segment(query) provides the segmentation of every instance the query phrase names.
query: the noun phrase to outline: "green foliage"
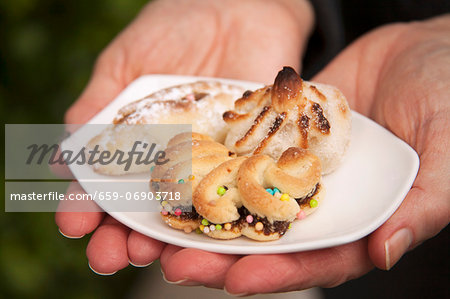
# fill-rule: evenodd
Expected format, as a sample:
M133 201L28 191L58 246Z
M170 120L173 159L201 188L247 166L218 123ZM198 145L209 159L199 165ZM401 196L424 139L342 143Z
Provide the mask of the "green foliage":
M62 123L65 111L78 96L88 81L91 70L96 58L101 51L135 16L147 1L106 0L92 1L21 0L19 1L0 1L0 115L5 123ZM88 267L85 251L89 235L80 240L67 240L59 234L52 213L1 213L0 220L1 227L0 240L0 298L123 298L136 274L132 269L123 270L112 277L101 277L91 272ZM4 170L4 161L0 161L0 168ZM3 183L0 187L0 193L4 194ZM2 130L2 144L4 139Z

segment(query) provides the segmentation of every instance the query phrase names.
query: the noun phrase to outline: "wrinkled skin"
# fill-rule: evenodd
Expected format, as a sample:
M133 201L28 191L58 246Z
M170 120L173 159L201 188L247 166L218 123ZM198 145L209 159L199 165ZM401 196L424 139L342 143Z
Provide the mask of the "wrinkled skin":
M450 87L450 18L448 15L418 23L388 25L365 35L346 49L313 79L336 86L348 97L351 108L375 120L412 146L419 154L421 163L418 176L401 206L389 220L369 236L349 244L320 250L286 254L235 256L207 252L196 249L186 249L156 241L131 230L100 211L87 213L56 213L56 221L62 233L72 237L81 237L95 230L88 245L87 254L92 269L100 273L109 274L128 266L129 262L135 265L146 265L159 258L166 279L184 285L205 285L209 287L222 288L233 294L252 294L304 289L315 286L330 287L363 275L375 266L382 269L389 269L407 251L435 235L448 224L450 217L449 157L450 135L450 102L448 98ZM300 69L300 57L312 25L312 9L303 1L233 1L180 1L167 0L153 2L145 8L133 23L123 31L99 57L90 82L78 100L67 112L66 119L68 123L84 123L116 96L129 82L143 74L156 73L189 74L235 78L270 83L277 72L284 65L290 65ZM292 14L292 4L301 6L301 15ZM79 185L73 183L70 192L84 192ZM400 229L403 233L392 237Z

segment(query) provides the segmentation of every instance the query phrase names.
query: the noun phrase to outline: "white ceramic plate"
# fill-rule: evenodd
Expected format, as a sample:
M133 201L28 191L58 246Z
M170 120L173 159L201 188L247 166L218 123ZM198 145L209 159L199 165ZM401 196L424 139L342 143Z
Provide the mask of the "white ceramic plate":
M206 236L193 233L189 234L169 228L161 219L158 212L108 212L108 202L101 202L102 208L118 221L143 234L162 241L180 246L203 249L209 251L232 254L258 254L295 252L330 247L358 240L369 234L385 222L397 209L409 190L417 174L419 163L418 155L411 147L388 131L371 120L353 111L351 144L343 163L337 171L322 178L327 192L322 205L315 213L303 220L294 222L291 229L279 240L270 242L257 242L243 237L232 240L215 240ZM148 75L139 78L129 85L111 104L90 120L89 124L110 124L119 109L124 105L157 90L170 86L204 79L215 80L242 85L246 89L259 88L262 84L240 81L169 75ZM84 171L93 171L89 169L72 169L75 176L81 179ZM93 192L94 185L79 181L87 192ZM148 179L146 174L139 178L146 183ZM94 178L101 179L100 175L94 173ZM147 183L141 185L146 189Z

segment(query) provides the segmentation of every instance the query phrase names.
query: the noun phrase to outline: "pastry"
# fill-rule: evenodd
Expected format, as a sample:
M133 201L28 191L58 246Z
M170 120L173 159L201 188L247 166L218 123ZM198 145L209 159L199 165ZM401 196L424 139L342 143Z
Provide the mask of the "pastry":
M218 142L223 142L225 138L227 127L221 116L226 111L232 108L235 100L244 90L240 87L236 85L227 84L216 81L199 81L197 82L184 84L166 88L151 94L140 100L131 103L121 108L114 120L115 124L121 123L128 124L192 124L192 131L208 135Z
M146 152L154 142L158 146L158 150L165 146L165 139L171 129L180 132L180 128L171 128L145 127L149 124L192 124L192 131L207 134L217 141L223 142L225 138L227 127L221 116L226 111L232 108L234 101L245 90L236 85L227 84L216 81L199 81L166 88L151 94L120 109L113 122L115 125L107 128L89 142L88 149L92 149L98 144L101 151L105 150L112 152L121 151L125 153L130 151L136 141L141 142L137 149ZM147 172L152 165L145 164L137 165L133 163L126 171L123 166L116 163L101 164L97 162L93 167L96 172L107 175L121 175ZM147 148L142 147L143 143L149 144Z
M214 141L209 137L205 135L197 133L180 133L172 138L168 143L168 147L165 151L169 162L154 167L151 173L150 188L153 192L180 192L181 196L181 200L175 201L163 202L163 211L162 216L165 222L171 227L189 232L196 228L200 225L200 218L192 206L192 192L205 175L222 163L235 157L235 154L231 152L223 145Z
M336 169L345 153L349 143L351 130L351 114L346 100L342 93L336 88L328 85L303 81L297 73L290 67L285 67L278 74L273 85L262 88L255 91L246 91L235 103L234 110L229 110L223 114L223 118L230 128L226 136L225 145L239 155L266 154L276 159L288 148L294 146L309 150L321 160L323 174L329 173Z
M242 235L255 240L266 241L279 239L288 229L291 222L298 218L304 218L317 208L322 194L320 161L317 157L305 150L295 147L287 149L276 162L269 156L260 154L249 157L245 156L237 157L220 144L209 140L205 136L193 133L191 142L186 140L188 134L180 134L169 141L170 147L165 151L174 159L171 163L155 167L152 173L152 190L174 191L186 188L193 192L191 197L176 202L162 201L162 217L169 226L189 232L195 229L213 238L220 239L232 239ZM186 162L191 154L186 147L192 144L192 175L185 171L191 169ZM182 178L182 184L173 184ZM155 180L159 185L155 188ZM188 151L189 155L181 154ZM189 211L189 204L193 205Z

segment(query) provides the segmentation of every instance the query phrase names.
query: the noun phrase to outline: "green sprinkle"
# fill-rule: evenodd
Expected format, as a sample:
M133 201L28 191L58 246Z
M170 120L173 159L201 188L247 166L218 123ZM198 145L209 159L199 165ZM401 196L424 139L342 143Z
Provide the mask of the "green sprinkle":
M201 223L203 223L201 224L205 226L209 225L209 221L206 219L202 219Z
M282 193L281 192L278 188L274 187L273 190L273 192L274 194L278 192L278 193Z
M217 193L219 196L223 196L226 192L226 191L225 187L222 186L217 189Z
M202 230L201 232L200 228L196 228L196 231L194 231L198 234L202 234Z
M179 181L178 179L178 184L184 184L184 179L180 179Z
M292 223L290 223L288 227L288 229L291 229L292 227Z
M217 230L221 230L222 228L223 227L219 224L216 224L215 229Z
M156 166L152 166L150 169L151 172L153 172L153 171L155 167Z
M310 207L313 208L317 207L318 205L318 204L317 200L313 199L311 199L309 203Z

